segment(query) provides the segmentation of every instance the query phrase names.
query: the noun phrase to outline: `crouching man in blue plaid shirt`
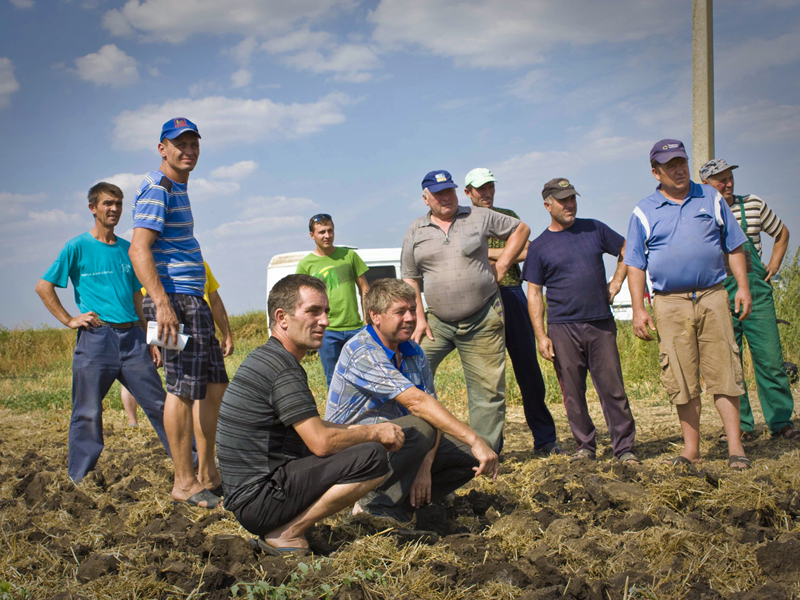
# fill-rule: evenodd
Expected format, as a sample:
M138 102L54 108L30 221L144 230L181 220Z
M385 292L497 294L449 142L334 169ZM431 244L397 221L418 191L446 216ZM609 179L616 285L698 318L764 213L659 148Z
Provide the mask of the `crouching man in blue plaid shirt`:
M415 509L442 498L460 487L477 475L484 474L496 479L498 467L498 456L471 428L456 419L436 398L434 379L424 352L411 338L416 326L416 295L412 287L399 279L383 279L375 281L364 299L364 308L369 324L344 345L329 390L325 419L336 423L364 425L390 421L404 429L405 443L400 450L390 454L390 475L384 483L359 501L353 510L403 521L410 520Z

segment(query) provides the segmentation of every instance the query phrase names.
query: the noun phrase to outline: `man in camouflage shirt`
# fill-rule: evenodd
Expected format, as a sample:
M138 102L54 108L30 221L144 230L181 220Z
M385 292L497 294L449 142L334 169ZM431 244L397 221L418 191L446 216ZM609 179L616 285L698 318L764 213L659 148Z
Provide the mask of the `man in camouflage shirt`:
M506 316L505 325L506 345L520 390L527 423L533 435L535 451L542 455L563 453L557 442L554 422L545 402L545 385L538 362L534 333L527 308L527 300L522 288L519 264L513 264L499 285ZM496 180L491 171L485 168L475 168L466 175L464 192L470 199L474 206L488 208L500 213L519 219L515 211L494 207L495 184ZM505 240L489 238L489 258L492 263L496 261L506 244ZM527 245L516 260L521 263L527 256Z

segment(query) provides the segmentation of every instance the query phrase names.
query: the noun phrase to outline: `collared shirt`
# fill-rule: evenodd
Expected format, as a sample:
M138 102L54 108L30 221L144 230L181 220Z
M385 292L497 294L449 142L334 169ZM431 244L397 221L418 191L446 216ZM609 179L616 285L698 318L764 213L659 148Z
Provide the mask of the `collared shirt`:
M519 264L515 262L509 268L503 279L500 283L500 287L504 287L521 286L521 269ZM507 240L491 237L488 241L488 245L489 249L501 249L505 248ZM495 207L493 205L492 210L519 220L519 217L513 210Z
M747 239L721 195L712 187L691 182L689 193L681 204L669 200L661 193L659 185L654 193L641 201L634 210L629 224L624 264L648 271L655 290L665 292L685 292L704 289L722 282L726 277L723 252L729 253L744 244Z
M399 354L384 346L371 324L353 337L344 345L331 382L324 420L346 424L372 424L409 415L408 411L395 397L413 386L436 398L433 376L426 357L418 343L410 341L399 344Z
M425 298L429 310L440 319L447 322L455 322L475 314L489 302L499 289L488 256L488 238L507 239L518 228L519 220L483 207L459 206L447 234L431 221L431 212L413 221L404 238L401 259L402 278L423 279Z
M206 277L201 250L193 232L194 223L187 190L187 184L173 181L167 177L159 169L146 175L137 193L133 208L133 227L153 230L159 233L151 249L160 280L166 292L199 296L203 297Z

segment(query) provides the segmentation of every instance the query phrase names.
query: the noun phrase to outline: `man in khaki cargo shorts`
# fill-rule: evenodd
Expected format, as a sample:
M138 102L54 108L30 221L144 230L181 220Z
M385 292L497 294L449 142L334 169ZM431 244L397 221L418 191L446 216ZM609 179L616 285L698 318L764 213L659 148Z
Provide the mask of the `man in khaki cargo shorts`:
M722 196L711 186L694 184L690 179L688 161L683 142L666 138L656 143L650 153L652 173L659 183L656 191L637 205L630 222L625 255L632 301L634 333L643 340L652 340L653 322L644 307L645 270L649 272L655 293L654 309L658 332L662 382L677 410L684 439L684 451L680 454L663 462L675 466L702 462L699 441L701 372L708 392L712 395L727 435L729 451L728 466L736 471L751 467L740 440L739 395L743 393L743 376L726 292L722 283L726 276L723 253L729 254L729 264L739 287L735 299L735 319L744 320L752 310L743 245L746 239Z

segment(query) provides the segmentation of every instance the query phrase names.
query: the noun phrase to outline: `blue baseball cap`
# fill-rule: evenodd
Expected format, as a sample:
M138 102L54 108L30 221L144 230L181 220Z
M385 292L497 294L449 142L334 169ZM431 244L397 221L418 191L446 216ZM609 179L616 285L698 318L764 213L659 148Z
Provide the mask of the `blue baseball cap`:
M438 170L427 173L422 182L422 189L425 190L426 188L432 193L438 192L445 189L458 187L453 181L450 173L444 170Z
M164 139L174 139L186 131L191 131L197 134L198 138L201 138L197 126L192 122L185 118L172 118L163 125L160 138L160 141Z
M664 139L655 143L650 153L650 162L654 161L663 164L676 157L680 157L685 158L688 162L688 156L686 152L684 144L680 140L672 139Z

